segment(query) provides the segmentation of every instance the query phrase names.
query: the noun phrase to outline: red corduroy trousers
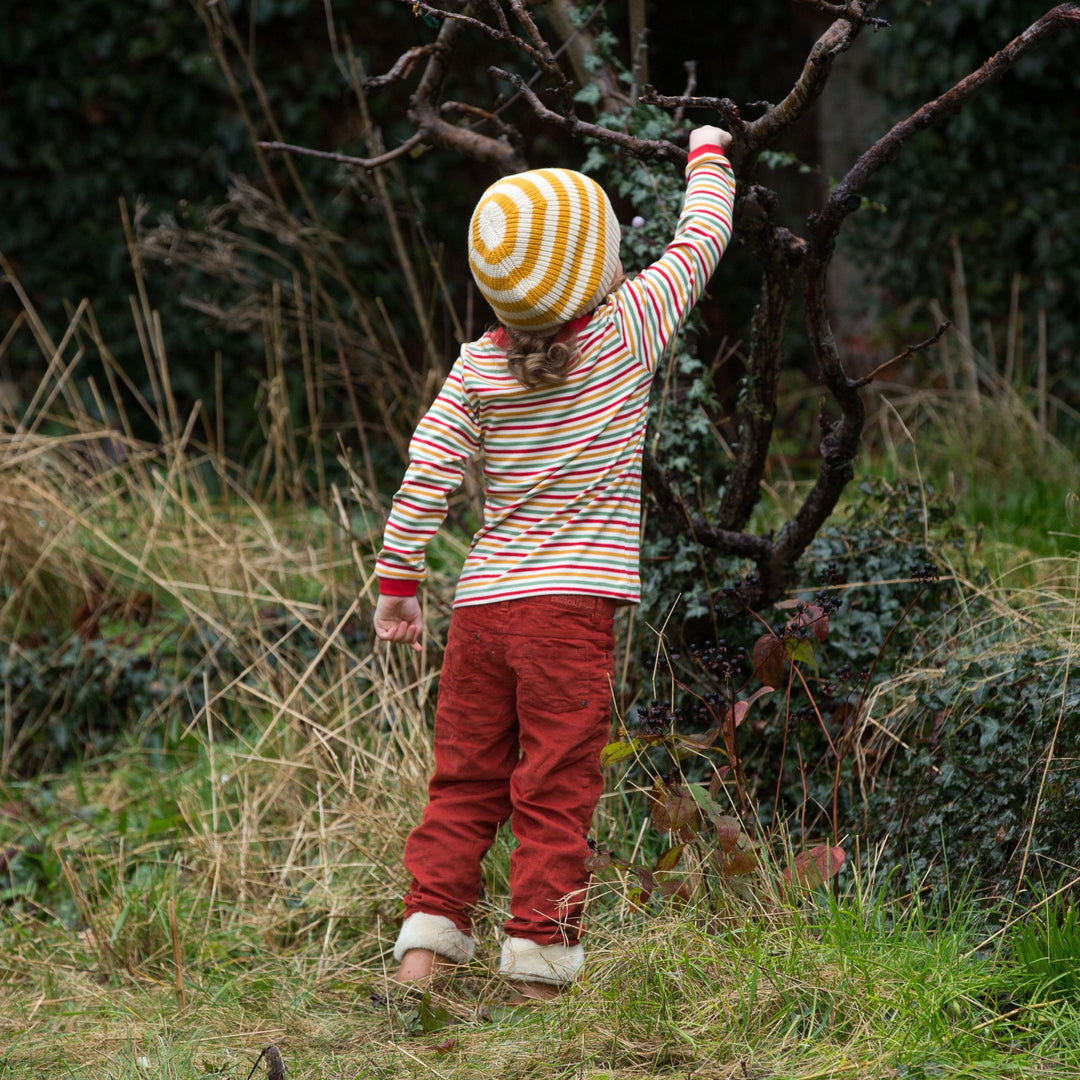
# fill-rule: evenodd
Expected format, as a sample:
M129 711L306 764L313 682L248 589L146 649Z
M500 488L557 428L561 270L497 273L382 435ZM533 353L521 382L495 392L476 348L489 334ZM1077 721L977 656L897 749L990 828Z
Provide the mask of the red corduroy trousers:
M511 917L504 927L508 936L542 944L576 944L586 883L587 835L603 787L598 755L610 735L614 601L602 597L561 594L457 608L452 613L440 684L434 731L435 770L422 823L408 836L404 862L413 879L405 900L406 916L419 912L447 917L468 933L481 884L481 862L501 825L508 820L518 844L510 858Z

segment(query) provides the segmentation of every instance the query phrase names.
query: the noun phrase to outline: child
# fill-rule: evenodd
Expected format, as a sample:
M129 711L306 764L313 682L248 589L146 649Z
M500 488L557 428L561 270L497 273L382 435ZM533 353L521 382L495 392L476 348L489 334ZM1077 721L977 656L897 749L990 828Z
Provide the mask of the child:
M573 980L585 960L578 930L586 883L587 834L603 788L598 755L609 737L615 607L639 601L640 462L650 385L659 359L715 269L730 237L734 182L724 151L731 137L714 126L691 132L686 195L674 238L658 261L628 282L619 261L619 227L605 193L592 179L570 170L542 169L507 177L488 188L473 214L469 235L469 268L501 325L463 348L445 384L413 436L408 470L395 498L377 564L380 594L374 620L378 639L420 647L421 611L416 596L428 543L444 519L448 496L461 483L465 461L484 451L485 510L457 585L440 683L434 733L435 771L423 820L407 839L404 863L414 879L405 900L406 917L394 951L401 983L426 978L435 968L472 959L471 915L480 891L480 861L507 819L519 844L510 858L511 905L499 970L530 997L548 997Z

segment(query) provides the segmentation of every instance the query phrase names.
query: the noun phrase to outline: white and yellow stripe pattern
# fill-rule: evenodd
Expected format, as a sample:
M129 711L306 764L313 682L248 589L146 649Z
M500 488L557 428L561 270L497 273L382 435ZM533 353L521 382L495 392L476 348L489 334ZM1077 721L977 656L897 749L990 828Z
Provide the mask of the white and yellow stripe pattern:
M620 226L605 192L592 178L568 169L539 169L508 177L491 186L480 200L471 219L469 231L469 265L478 286L502 324L538 333L554 329L588 311L608 292L619 265Z

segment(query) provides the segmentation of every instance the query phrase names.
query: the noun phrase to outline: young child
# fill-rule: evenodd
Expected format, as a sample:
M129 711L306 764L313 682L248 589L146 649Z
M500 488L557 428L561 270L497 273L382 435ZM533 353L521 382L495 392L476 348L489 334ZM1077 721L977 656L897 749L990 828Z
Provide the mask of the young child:
M438 966L468 962L475 952L470 919L480 891L480 865L500 826L508 820L518 843L510 858L511 904L499 969L527 996L549 997L575 978L585 959L578 930L586 884L587 834L603 788L598 754L610 735L615 606L639 601L640 465L650 385L664 351L711 276L730 238L734 180L724 151L731 137L714 126L691 132L685 201L673 239L659 260L630 281L621 276L618 224L606 194L591 178L565 169L540 169L508 177L489 187L473 214L469 234L469 268L501 325L463 348L442 390L413 435L408 470L393 503L377 565L380 593L374 620L378 639L420 647L421 611L415 592L425 573L425 548L442 522L468 459L483 451L485 510L458 582L441 675L434 731L435 771L423 820L407 839L404 864L413 877L394 954L401 983L424 979Z

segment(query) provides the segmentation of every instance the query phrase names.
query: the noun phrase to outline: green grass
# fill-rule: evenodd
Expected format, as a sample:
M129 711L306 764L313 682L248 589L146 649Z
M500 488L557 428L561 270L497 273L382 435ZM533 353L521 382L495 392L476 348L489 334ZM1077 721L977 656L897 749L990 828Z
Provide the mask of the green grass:
M589 961L584 982L562 1001L530 1011L510 1010L491 967L506 889L498 865L489 874L493 910L480 938L480 959L424 1000L384 987L402 872L392 865L400 833L370 819L389 793L320 789L318 772L287 769L239 742L187 746L157 768L134 752L43 784L8 785L2 793L4 808L0 847L22 849L7 875L21 895L5 897L0 936L0 1077L245 1077L263 1046L278 1045L293 1077L792 1077L1066 1077L1080 1067L1080 1013L1075 993L1051 993L1038 977L1043 954L1076 959L1075 923L1040 936L1037 917L996 933L980 903L955 895L949 912L926 910L916 898L886 900L886 890L855 876L835 902L818 893L795 904L760 903L719 926L695 908L653 916L621 916L617 892L602 893L594 900ZM457 1022L439 1024L443 1007Z
M599 885L589 907L589 962L582 983L560 1001L524 1012L506 1007L507 988L493 975L507 898L508 837L500 838L487 869L476 962L424 998L385 986L405 882L401 848L425 801L438 647L464 543L452 529L438 542L425 595L430 645L425 655L372 648L366 632L374 599L372 560L384 509L369 486L321 487L313 511L293 470L281 478L268 467L253 490L175 423L155 449L110 431L128 450L122 463L87 472L83 443L106 434L71 397L67 434L24 431L0 444L0 632L9 657L28 659L39 699L5 685L0 791L0 1078L246 1078L264 1046L279 1046L292 1078L358 1078L741 1078L1068 1078L1080 1072L1076 916L1049 903L1030 914L955 892L938 906L874 878L872 860L851 855L837 894L786 894L767 867L680 909L635 910L619 880ZM1022 410L995 420L989 406L976 417L955 409L932 424L916 410L877 447L873 469L910 482L945 484L970 524L984 514L1008 579L978 585L980 618L1008 624L1011 634L1076 641L1076 557L1029 563L1075 475L1073 458L1042 436L1031 442ZM51 771L21 775L17 750L24 733L70 743L72 702L51 696L49 650L73 645L72 612L97 594L117 666L96 683L84 719L127 735L107 753ZM627 855L662 842L645 834L645 799L613 779L596 832ZM214 668L180 670L197 633L217 651ZM150 710L136 711L120 691L157 681ZM967 648L984 647L990 623L966 627ZM141 624L128 603L145 592L152 599ZM976 587L955 575L959 611ZM897 671L891 689L903 700L906 679L926 674ZM47 644L33 647L25 635L47 630ZM148 666L146 649L173 662Z

